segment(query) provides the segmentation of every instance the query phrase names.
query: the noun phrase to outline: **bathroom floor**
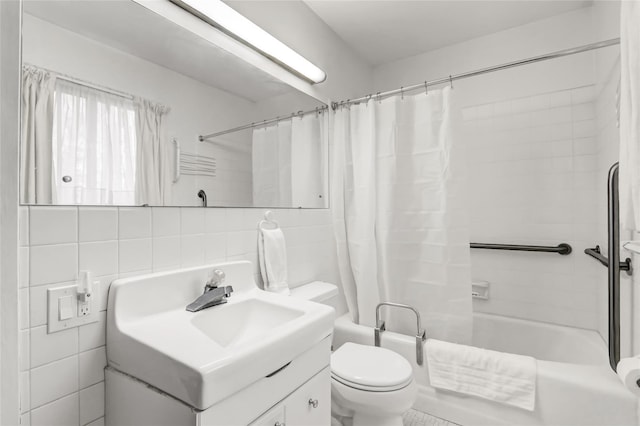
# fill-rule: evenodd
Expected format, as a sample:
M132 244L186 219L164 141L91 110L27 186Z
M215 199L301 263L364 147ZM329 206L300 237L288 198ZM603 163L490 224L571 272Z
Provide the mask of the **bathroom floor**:
M403 415L403 420L404 426L457 426L457 424L448 421L416 410L411 409Z

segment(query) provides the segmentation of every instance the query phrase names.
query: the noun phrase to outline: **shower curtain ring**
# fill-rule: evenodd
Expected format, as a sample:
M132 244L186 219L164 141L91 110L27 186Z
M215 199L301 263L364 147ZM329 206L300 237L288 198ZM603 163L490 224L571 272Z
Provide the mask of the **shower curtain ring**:
M449 77L450 83L450 88L453 89L453 82L451 74Z
M381 93L379 92L377 92L376 97L377 95L378 102L381 103Z
M401 93L401 100L404 100L404 94L403 87L402 85L400 89Z
M426 80L424 83L425 91L425 95L428 95L428 85Z

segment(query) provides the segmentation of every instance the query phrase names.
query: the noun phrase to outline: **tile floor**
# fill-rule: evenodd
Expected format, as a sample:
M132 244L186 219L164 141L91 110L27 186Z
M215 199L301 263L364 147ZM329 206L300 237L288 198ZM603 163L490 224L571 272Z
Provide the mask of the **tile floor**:
M411 409L403 415L403 420L404 426L459 426L459 425L437 417Z

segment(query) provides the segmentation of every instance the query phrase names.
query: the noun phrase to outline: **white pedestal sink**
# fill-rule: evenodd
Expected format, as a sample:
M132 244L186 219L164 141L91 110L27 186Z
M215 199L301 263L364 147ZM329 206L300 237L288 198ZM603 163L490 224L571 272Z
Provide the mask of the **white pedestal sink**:
M109 368L139 380L197 410L204 410L277 371L332 334L334 310L327 306L262 291L255 284L251 262L233 262L134 277L115 281L110 290L107 317L107 356ZM211 307L195 313L186 311L185 307L201 295L208 276L213 269L222 269L226 274L224 285L233 286L234 291L228 299L228 303Z

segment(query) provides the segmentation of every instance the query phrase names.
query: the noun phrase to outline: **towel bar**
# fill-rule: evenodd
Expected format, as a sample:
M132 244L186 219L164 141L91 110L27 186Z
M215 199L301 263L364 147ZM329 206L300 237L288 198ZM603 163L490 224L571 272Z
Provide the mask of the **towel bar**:
M423 342L426 341L426 330L421 329L421 322L420 313L414 308L408 305L390 302L380 302L376 308L376 326L374 330L374 342L375 346L379 347L381 343L381 333L386 330L385 322L380 320L380 310L382 306L389 306L412 310L416 315L417 331L416 336L416 360L418 365L423 365L424 354L423 351Z

